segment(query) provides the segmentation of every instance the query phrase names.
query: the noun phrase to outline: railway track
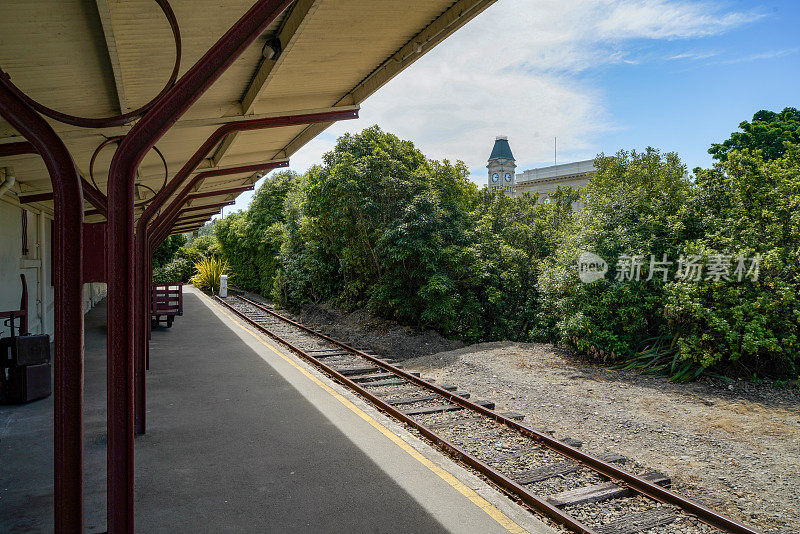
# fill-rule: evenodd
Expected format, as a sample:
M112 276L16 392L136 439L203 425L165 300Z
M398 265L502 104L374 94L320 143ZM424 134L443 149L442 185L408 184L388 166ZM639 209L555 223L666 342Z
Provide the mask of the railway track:
M367 400L384 412L408 425L452 457L474 469L519 502L573 532L603 534L724 532L758 534L755 530L670 490L668 476L650 471L619 455L593 455L579 449L580 443L573 440L558 440L545 431L523 426L520 415L495 412L493 402L471 400L469 393L428 381L388 359L381 358L345 344L296 322L259 303L243 297L233 296L218 301L260 331L282 344Z

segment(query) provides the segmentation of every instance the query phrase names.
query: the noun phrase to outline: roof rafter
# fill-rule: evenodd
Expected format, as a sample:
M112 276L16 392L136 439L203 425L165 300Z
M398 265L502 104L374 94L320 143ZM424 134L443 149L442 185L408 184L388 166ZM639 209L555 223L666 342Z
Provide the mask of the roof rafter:
M122 77L122 71L113 26L108 0L95 0L96 5L105 38L108 56L112 69L116 90L120 113L125 113L130 110L127 99L124 85Z
M459 0L406 43L350 91L336 102L334 106L358 105L402 71L442 41L497 1L498 0ZM284 147L282 152L284 157L288 157L310 140L334 123L319 123L310 125Z
M265 90L273 78L275 73L293 47L310 17L319 7L321 0L299 0L293 4L291 11L284 21L277 33L277 38L281 44L282 49L277 59L263 58L253 79L248 86L241 101L242 115L248 116L253 113L255 104L259 97ZM225 137L211 159L214 165L218 165L221 160L230 149L240 132L232 132Z

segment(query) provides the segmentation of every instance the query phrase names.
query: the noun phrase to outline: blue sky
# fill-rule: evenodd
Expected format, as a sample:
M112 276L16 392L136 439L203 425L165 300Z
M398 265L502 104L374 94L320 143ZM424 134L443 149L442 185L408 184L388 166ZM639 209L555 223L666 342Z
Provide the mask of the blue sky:
M485 165L495 135L507 135L518 164L517 171L553 163L553 137L558 137L558 163L592 158L598 153L650 146L678 153L689 168L711 165L707 150L711 143L721 141L758 110L800 106L800 0L747 1L737 0L500 0L362 104L361 119L336 124L291 157L292 168L300 172L320 160L321 155L332 148L339 134L358 131L374 124L413 142L429 157L465 161L477 183L485 183ZM240 195L234 210L246 207L253 194Z

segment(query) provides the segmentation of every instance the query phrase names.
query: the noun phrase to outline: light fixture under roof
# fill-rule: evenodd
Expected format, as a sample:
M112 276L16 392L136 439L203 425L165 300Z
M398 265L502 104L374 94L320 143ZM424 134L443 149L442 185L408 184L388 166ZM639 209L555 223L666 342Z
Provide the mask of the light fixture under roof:
M262 54L265 59L274 60L278 59L282 51L282 46L280 40L276 37L272 37L267 40L262 49Z

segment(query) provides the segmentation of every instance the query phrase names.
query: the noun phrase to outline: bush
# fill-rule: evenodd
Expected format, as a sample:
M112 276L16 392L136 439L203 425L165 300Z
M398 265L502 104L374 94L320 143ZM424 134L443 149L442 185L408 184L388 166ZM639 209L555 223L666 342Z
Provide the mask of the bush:
M511 197L475 187L462 162L431 161L411 144L375 127L342 136L320 164L302 175L278 174L263 184L251 208L215 224L216 241L211 235L175 252L175 258L222 257L230 262L240 287L272 296L283 306L298 307L309 302L325 302L347 309L366 307L380 315L471 342L503 339L565 343L593 358L670 374L676 380L690 379L710 368L726 372L795 375L800 369L800 272L800 132L797 111L791 108L780 113L760 112L728 140L710 150L719 164L690 178L676 154L651 149L596 158L596 173L585 190L558 189L547 204L534 196ZM762 256L759 281L677 281L676 264L679 256ZM590 285L579 281L576 261L582 252L593 252L608 262L610 273ZM620 257L641 256L639 280L614 280ZM672 263L665 279L658 275L647 281L651 257L659 262L666 255ZM580 195L583 208L575 213L571 207Z
M220 282L220 276L224 274L228 274L227 270L228 268L227 262L213 257L206 257L195 265L196 273L191 279L192 284L199 289L213 293L219 292Z
M248 210L236 213L219 221L216 228L215 236L220 245L219 252L229 263L231 270L236 274L237 286L242 289L270 296L272 292L278 265L277 257L281 246L281 225L283 221L283 208L284 200L289 192L296 188L300 177L292 171L283 171L270 176L259 188Z
M160 267L155 268L153 272L153 283L166 283L170 284L185 283L189 281L195 270L193 264L183 258L175 258L169 263Z
M357 135L342 136L333 151L324 156L324 165L309 169L298 190L288 194L284 206L274 297L283 305L297 307L307 302L327 301L344 308L368 307L377 314L411 324L435 328L444 334L471 341L486 339L525 339L541 335L536 316L538 297L536 285L540 261L554 250L557 228L572 215L571 203L576 197L575 191L562 191L557 202L547 205L530 196L519 198L479 190L469 179L465 164L427 160L413 145L373 126Z
M543 293L542 312L555 320L559 339L577 349L603 361L616 361L633 356L647 340L664 332L664 282L658 277L646 282L646 266L640 281L615 281L612 274L591 284L581 283L578 278L576 261L582 252L591 252L606 260L612 271L619 256L624 255L662 258L664 253L673 259L686 231L681 218L682 208L689 192L690 185L685 176L685 168L675 153L663 155L657 150L649 148L643 153L621 151L615 156L608 157L601 155L595 160L596 174L587 186L583 200L584 206L571 223L563 226L558 248L548 261L540 279L540 289Z
M168 236L164 241L153 253L153 264L154 268L164 266L173 260L178 250L185 245L187 240L185 236L181 234L177 235Z
M696 192L686 208L700 227L699 236L683 245L683 253L727 256L731 262L731 276L738 264L737 257L751 258L760 254L760 271L757 282L750 277L740 282L736 276L730 281L705 280L699 283L672 283L667 286L666 310L670 318L670 331L675 335L680 359L702 368L717 366L751 377L754 372L796 376L800 368L800 270L800 146L794 145L781 157L768 162L758 153L734 150L727 153L725 161L712 169L698 172Z

